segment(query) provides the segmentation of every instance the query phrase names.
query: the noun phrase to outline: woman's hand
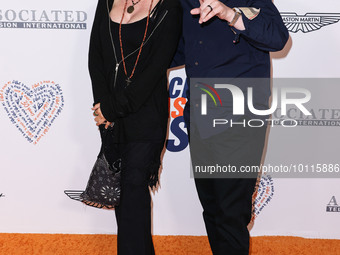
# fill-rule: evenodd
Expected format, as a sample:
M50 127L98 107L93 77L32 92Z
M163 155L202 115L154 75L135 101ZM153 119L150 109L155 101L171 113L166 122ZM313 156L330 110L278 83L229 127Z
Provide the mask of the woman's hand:
M102 125L100 124L105 124L105 129L107 129L112 123L107 121L103 115L100 108L100 103L98 103L92 108L90 109L94 111L93 114L93 116L95 116L94 120L95 120L97 126Z
M200 6L201 7L192 9L190 13L193 15L200 15L199 23L201 24L208 21L209 20L213 17L216 16L221 19L226 21L231 22L234 17L235 13L233 9L225 5L221 2L217 0L199 0L200 2ZM234 27L240 30L244 30L245 28L241 17L234 25Z

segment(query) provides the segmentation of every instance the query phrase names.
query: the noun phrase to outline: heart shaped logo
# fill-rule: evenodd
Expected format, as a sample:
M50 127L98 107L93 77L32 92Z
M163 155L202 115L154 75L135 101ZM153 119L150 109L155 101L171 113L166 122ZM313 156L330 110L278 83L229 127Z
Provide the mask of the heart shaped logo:
M258 181L258 183L255 191L253 197L253 221L260 213L269 203L273 197L274 193L274 183L272 178L270 175L262 174L261 178Z
M55 119L60 115L64 105L64 99L60 85L52 81L43 81L35 84L30 88L24 84L18 81L13 81L5 84L0 91L0 101L10 120L22 134L29 143L37 144L42 137L46 135Z

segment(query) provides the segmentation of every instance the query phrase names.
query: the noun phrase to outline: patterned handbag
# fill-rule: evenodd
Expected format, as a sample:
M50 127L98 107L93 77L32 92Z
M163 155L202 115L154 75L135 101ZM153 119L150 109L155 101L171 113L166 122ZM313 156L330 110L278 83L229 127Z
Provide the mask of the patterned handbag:
M100 152L94 165L90 176L85 191L71 190L65 190L65 194L69 196L72 199L83 202L87 205L99 208L108 209L112 209L120 203L120 192L121 188L120 184L121 174L121 159L117 158L118 154L117 146L114 145L112 141L113 135L113 127L106 129L101 126L100 129L102 140L102 146ZM107 159L108 158L114 163L110 163Z

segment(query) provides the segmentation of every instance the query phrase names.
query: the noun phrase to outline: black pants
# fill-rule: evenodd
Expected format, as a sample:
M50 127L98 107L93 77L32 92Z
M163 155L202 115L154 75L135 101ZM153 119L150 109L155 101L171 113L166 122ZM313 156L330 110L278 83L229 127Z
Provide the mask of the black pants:
M203 216L211 248L214 255L244 255L249 254L249 233L247 226L251 220L252 208L252 197L256 182L257 173L253 173L242 178L226 178L228 174L224 176L220 175L216 178L202 178L202 175L195 176L195 182L200 201L203 208ZM239 167L244 165L253 166L260 165L264 144L266 128L233 127L229 129L222 134L216 135L207 139L201 139L198 134L196 129L191 128L190 141L191 158L194 165L207 163L205 160L208 155L214 160L220 164L230 164Z
M154 143L128 143L119 146L120 153L122 161L121 192L121 196L120 205L115 209L118 228L118 255L151 255L155 254L152 240L151 231L151 199L148 185L150 177L149 168L155 161L155 155L157 155L157 150L159 150L159 145Z

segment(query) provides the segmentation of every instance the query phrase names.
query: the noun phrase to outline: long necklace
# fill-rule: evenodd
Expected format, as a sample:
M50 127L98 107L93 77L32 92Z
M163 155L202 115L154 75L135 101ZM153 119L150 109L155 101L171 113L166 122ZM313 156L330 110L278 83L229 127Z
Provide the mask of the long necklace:
M139 51L139 52L132 71L130 76L128 76L126 66L123 50L123 46L121 34L121 29L123 20L125 15L125 11L127 6L127 0L126 0L125 4L121 21L119 27L119 37L121 52L122 60L125 74L127 77L127 81L126 79L127 85L128 86L131 82L131 78L133 77L137 64L139 60L144 43L146 38L149 22L149 20L152 8L153 2L153 0L151 0L151 2L148 15L147 18L147 22L143 38Z
M131 0L132 4L133 5L130 5L127 9L127 11L130 15L134 10L135 9L134 6L138 4L141 0L139 0L136 2L135 2L132 0Z

